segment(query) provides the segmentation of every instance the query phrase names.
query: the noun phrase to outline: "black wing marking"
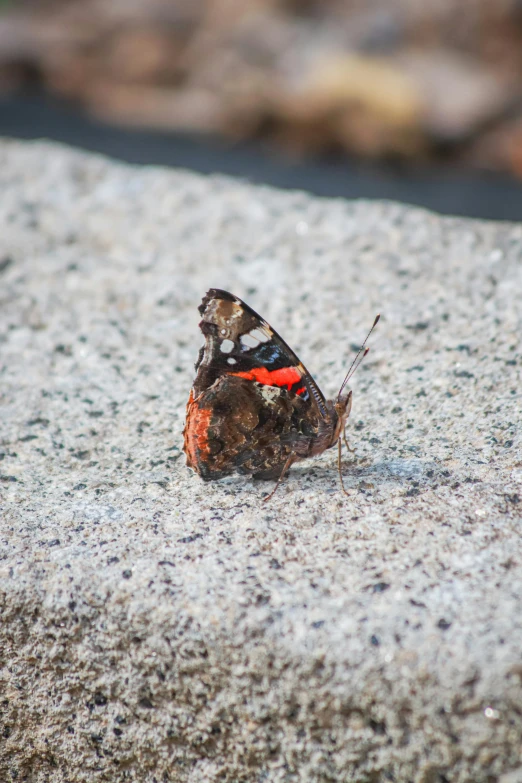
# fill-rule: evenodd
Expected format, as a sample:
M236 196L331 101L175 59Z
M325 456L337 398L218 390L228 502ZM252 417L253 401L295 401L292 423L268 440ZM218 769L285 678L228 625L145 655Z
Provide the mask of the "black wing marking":
M293 366L299 370L302 379L300 385L304 385L323 419L328 415L324 396L311 375L294 352L273 328L257 313L238 297L223 289L209 289L198 309L203 316L200 326L206 338L206 342L202 363L198 364L204 377L204 384L206 388L220 376L226 372L247 372L255 368L263 367L271 371ZM225 340L220 336L215 301L228 302L236 306L236 312L227 322L237 318L237 330L234 323L230 324L231 335L233 339ZM266 332L268 336L265 341L252 348L245 347L240 338L253 330ZM227 351L224 355L222 346L225 341ZM298 393L299 383L291 390Z

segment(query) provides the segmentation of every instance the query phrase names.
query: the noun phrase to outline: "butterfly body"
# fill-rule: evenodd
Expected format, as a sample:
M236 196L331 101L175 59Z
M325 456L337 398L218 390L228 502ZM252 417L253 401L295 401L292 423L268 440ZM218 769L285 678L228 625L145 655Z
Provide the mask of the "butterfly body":
M299 359L267 322L236 296L218 289L210 289L198 309L203 317L199 325L206 339L196 363L196 375L188 402L184 436L184 448L188 464L205 480L219 479L234 473L246 474L259 479L280 479L292 463L320 454L337 443L350 412L352 394L339 395L335 401L326 400L313 379Z

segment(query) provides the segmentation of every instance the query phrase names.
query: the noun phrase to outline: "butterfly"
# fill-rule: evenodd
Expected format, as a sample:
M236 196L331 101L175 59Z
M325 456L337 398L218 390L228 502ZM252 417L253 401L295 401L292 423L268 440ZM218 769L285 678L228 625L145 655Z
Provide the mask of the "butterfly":
M184 449L189 467L193 469L206 481L219 479L234 473L245 474L257 479L277 480L275 487L265 500L271 497L293 463L318 455L337 444L339 472L342 490L346 495L341 472L341 435L350 451L344 430L352 407L352 391L345 392L346 385L369 350L366 343L381 316L376 317L371 329L352 363L334 400L326 400L313 378L296 355L272 327L241 299L226 291L212 288L205 295L199 308L202 319L199 325L205 339L195 366L196 374L187 405L184 432Z

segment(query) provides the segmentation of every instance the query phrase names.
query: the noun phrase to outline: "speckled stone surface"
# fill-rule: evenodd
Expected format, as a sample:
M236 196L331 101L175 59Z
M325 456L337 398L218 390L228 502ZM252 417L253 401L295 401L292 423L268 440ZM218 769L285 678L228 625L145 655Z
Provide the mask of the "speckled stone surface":
M55 145L0 143L0 780L87 783L94 781L190 782L519 783L522 779L522 456L521 441L522 227L444 218L396 204L321 200L183 172L128 167ZM344 476L350 499L339 493L335 450L296 467L268 505L261 502L269 486L238 477L206 485L186 468L181 450L184 408L200 343L197 304L210 285L232 290L261 312L295 349L328 395L335 394L351 357L377 312L383 312L370 355L353 381L354 405L348 434L357 454L344 456Z

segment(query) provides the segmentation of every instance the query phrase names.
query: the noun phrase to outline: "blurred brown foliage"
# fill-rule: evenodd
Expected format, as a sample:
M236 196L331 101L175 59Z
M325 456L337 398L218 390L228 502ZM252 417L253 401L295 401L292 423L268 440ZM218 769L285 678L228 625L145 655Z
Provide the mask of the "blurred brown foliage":
M0 4L0 90L15 90L35 81L53 94L77 101L95 115L122 124L219 134L235 140L250 137L267 138L296 154L337 150L369 157L394 157L417 160L449 156L471 166L512 171L522 176L522 0L330 0L29 0L4 2Z

